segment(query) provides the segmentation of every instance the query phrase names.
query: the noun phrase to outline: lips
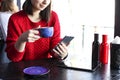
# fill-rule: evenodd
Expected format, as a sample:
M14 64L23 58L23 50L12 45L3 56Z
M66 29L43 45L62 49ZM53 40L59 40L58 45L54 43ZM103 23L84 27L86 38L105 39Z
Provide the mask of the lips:
M45 8L46 6L43 4L40 5L41 8Z

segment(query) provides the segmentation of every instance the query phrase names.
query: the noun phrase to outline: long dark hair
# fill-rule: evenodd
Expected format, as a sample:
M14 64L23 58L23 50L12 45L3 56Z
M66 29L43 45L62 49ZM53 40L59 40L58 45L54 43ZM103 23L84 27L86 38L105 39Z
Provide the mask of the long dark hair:
M41 20L43 20L47 22L49 21L51 10L51 2L46 8L39 13ZM23 7L22 7L24 11L28 14L33 15L32 7L33 7L31 3L31 0L26 0L23 5Z

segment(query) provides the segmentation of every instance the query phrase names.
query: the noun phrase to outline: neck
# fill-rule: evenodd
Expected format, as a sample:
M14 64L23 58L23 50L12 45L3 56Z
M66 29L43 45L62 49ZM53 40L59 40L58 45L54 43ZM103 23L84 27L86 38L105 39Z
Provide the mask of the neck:
M31 21L36 22L40 21L40 14L39 16L40 11L33 11L33 15L28 15L28 17L29 17Z

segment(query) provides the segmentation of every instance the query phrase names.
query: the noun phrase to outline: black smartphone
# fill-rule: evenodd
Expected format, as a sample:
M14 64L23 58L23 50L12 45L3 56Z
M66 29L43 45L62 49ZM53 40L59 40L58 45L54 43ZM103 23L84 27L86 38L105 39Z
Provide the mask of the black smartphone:
M66 36L59 42L63 42L67 47L72 40L73 39L75 38L72 36Z
M67 47L69 44L74 38L73 36L65 36L59 43L63 42ZM56 49L57 45L52 49L55 49L58 50Z

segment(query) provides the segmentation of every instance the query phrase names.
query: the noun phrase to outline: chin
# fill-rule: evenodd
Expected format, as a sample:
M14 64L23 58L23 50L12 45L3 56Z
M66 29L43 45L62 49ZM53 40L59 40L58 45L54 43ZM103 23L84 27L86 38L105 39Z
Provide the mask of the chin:
M46 8L42 8L40 9L41 11L45 9Z

